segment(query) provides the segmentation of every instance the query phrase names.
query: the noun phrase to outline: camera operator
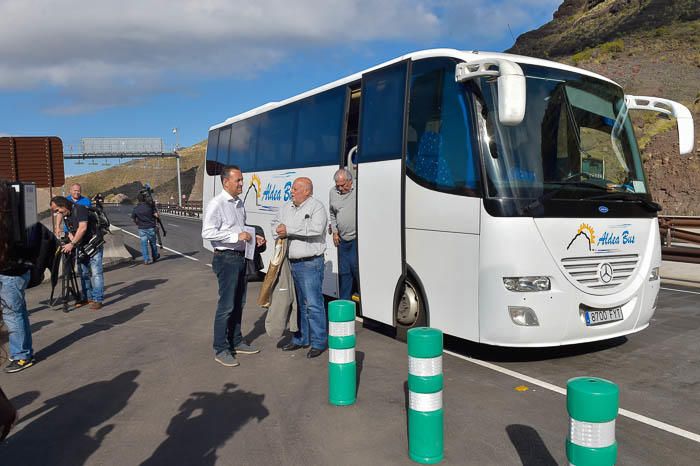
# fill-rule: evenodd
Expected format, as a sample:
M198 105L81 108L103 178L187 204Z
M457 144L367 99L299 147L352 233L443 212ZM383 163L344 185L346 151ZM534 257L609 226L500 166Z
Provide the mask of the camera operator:
M12 188L0 180L0 235L0 302L2 309L3 320L7 326L9 333L10 363L5 368L5 373L15 373L32 366L34 362L31 331L30 327L25 295L25 291L30 281L30 272L31 264L25 260L28 252L12 246L10 235L12 218L10 197Z
M69 231L68 236L70 242L61 247L64 253L69 254L73 252L75 248L86 248L98 234L96 218L88 216L88 210L85 206L73 203L64 197L56 196L51 199L51 209L54 213L62 215ZM103 305L104 282L102 261L103 257L103 245L98 245L90 255L78 260L83 288L86 292L84 297L89 301L91 310L100 310Z
M70 188L70 195L65 198L74 203L88 207L92 206L91 200L87 197L82 195L82 188L80 184L74 183ZM56 235L59 238L69 233L68 227L63 222L63 215L59 213L56 217L55 224L54 226Z
M154 231L157 245L162 248L163 244L161 236L161 230L163 238L168 234L160 218L155 200L153 198L153 190L147 182L140 191L137 197L138 202L144 202L153 210L156 223L154 226ZM155 253L153 257L156 257ZM143 245L142 250L143 252Z
M160 256L158 253L156 241L156 225L159 215L152 202L148 202L146 194L142 191L137 195L138 205L132 210L131 218L137 226L141 244L142 254L144 260L144 264L148 265L158 260ZM150 255L149 252L149 242L150 244Z

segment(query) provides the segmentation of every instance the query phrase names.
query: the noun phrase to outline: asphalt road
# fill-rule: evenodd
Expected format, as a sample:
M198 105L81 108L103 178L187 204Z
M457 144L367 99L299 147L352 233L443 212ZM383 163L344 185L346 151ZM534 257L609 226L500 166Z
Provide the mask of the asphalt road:
M163 238L163 245L168 248L207 263L211 264L211 260L213 256L211 252L204 248L201 236L201 220L196 218L180 217L163 214L161 219L167 233ZM106 209L112 225L119 227L134 235L137 235L137 229L130 217L133 206L125 206L111 207L111 206ZM135 252L140 256L140 245Z
M264 334L264 312L253 305L260 285L252 282L243 321L246 338L262 348L260 355L240 356L241 366L227 369L212 360L211 326L217 291L208 253L202 250L198 221L168 217L166 246L200 260L195 261L166 250L162 261L148 267L136 262L106 272L106 305L99 313L82 309L65 315L46 306L46 285L27 291L37 365L19 374L0 374L0 385L20 409L20 421L0 452L0 463L30 465L121 464L253 465L266 464L411 464L406 455L406 345L357 324L358 402L352 407L338 408L327 405L326 356L308 361L301 352L288 354L276 349L281 340ZM618 465L697 464L700 453L700 399L697 394L700 378L700 296L697 291L663 288L656 316L646 331L610 342L553 349L531 350L494 348L448 339L449 354L444 355L445 464L490 465L518 464L535 465L566 464L564 445L568 425L565 397L560 392L570 377L586 375L608 378L620 385L622 414L617 418ZM133 232L125 212L110 215L113 223ZM125 235L125 244L138 252L138 239Z

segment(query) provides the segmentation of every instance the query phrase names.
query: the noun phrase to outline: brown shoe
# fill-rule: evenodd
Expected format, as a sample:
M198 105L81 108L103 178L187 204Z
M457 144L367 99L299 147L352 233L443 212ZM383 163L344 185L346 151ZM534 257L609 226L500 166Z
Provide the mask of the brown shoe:
M74 306L76 309L87 305L89 304L89 302L88 300L84 300L82 301L76 302Z
M98 310L102 308L103 306L104 305L100 302L91 302L90 307L91 310Z

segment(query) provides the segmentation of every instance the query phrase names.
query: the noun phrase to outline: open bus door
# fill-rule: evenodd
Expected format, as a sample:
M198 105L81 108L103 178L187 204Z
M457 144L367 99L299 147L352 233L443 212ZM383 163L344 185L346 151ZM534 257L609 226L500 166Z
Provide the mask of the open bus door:
M363 316L390 325L394 325L394 310L397 288L402 285L405 271L404 253L403 168L402 155L404 150L406 92L406 81L408 73L408 60L363 74L360 107L357 179L357 224L360 288Z

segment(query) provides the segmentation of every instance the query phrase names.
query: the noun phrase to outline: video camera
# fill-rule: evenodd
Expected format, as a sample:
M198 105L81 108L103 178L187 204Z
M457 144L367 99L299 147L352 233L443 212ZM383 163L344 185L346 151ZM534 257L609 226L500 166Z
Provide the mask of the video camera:
M36 185L33 183L11 182L9 183L3 183L2 189L6 189L9 200L9 208L7 214L10 218L9 229L9 244L11 249L25 249L30 247L32 238L30 237L35 226L38 222L37 211L37 198Z
M96 208L103 209L104 197L100 194L102 193L98 193L91 199L94 203Z
M138 196L139 200L143 199L143 202L145 202L153 206L155 205L155 200L154 202L153 196L154 190L148 185L146 185L139 191Z
M57 241L52 232L37 220L36 186L34 183L14 182L0 182L0 206L2 211L0 217L0 271L13 275L20 271L28 269L31 273L28 288L38 285L43 279L44 270L51 267L57 247Z

